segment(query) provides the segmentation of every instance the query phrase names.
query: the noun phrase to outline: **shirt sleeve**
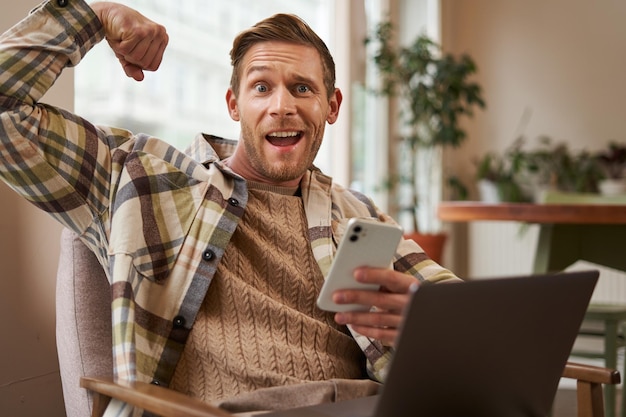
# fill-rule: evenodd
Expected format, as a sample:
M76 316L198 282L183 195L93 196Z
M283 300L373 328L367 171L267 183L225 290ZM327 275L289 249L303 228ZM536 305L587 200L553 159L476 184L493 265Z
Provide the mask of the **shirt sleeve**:
M81 0L52 0L43 3L17 24L0 36L0 176L11 188L70 228L80 233L93 226L94 220L106 214L108 207L114 161L112 151L131 136L127 131L97 128L85 120L67 111L41 103L41 99L66 67L77 65L88 51L104 37L102 25L89 6Z

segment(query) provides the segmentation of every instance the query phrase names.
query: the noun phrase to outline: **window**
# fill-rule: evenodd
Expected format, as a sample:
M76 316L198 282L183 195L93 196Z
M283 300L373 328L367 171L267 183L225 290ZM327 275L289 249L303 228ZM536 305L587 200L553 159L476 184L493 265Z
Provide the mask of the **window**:
M364 84L355 83L353 89L352 164L352 187L359 190L372 197L375 203L383 210L395 217L407 231L411 227L397 210L397 200L411 196L411 192L396 191L396 195L392 195L388 186L390 180L402 162L402 151L398 148L397 137L400 127L396 105L393 99L370 93L379 87L379 74L371 58L375 51L370 48L366 52ZM380 22L389 19L393 22L399 33L400 42L406 43L420 32L427 32L434 40L440 40L440 0L364 0L367 35L371 34Z

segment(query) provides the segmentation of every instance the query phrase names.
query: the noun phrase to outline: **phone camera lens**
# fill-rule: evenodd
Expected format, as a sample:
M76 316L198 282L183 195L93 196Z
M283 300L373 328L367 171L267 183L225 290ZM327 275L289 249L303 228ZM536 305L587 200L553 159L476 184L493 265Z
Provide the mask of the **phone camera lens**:
M354 242L358 240L359 239L358 235L354 234L350 236L350 241Z
M355 233L360 233L362 229L361 226L355 226L357 227L353 227L355 228L353 229Z

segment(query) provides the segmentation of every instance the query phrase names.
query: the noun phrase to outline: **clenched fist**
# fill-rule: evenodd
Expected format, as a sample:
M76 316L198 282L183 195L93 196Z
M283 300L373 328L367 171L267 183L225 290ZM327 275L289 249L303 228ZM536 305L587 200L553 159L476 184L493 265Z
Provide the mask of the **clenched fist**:
M164 27L152 21L136 11L126 6L112 2L95 2L90 5L103 25L108 43L119 60L126 74L138 81L142 81L144 77L144 71L156 71L160 65L169 38Z

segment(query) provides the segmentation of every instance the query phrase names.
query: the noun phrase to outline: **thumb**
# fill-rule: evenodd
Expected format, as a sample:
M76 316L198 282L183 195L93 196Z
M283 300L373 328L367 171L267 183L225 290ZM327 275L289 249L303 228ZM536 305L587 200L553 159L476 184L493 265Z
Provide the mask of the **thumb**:
M115 54L122 67L124 72L127 76L132 78L137 81L142 81L145 77L142 67L128 61L120 54ZM109 41L109 44L116 43Z

